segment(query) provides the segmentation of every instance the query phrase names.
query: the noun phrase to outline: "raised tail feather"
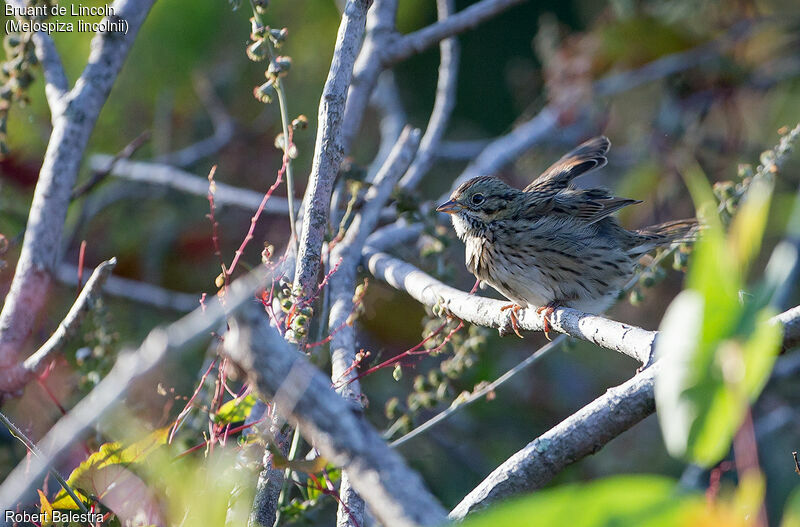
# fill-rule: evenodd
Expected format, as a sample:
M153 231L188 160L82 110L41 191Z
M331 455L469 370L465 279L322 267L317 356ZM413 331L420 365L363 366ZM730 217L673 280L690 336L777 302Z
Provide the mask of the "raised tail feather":
M647 227L639 230L633 231L636 235L634 244L630 249L631 254L644 254L658 247L678 243L689 243L695 241L700 230L700 226L697 220L693 218L691 219L675 220Z

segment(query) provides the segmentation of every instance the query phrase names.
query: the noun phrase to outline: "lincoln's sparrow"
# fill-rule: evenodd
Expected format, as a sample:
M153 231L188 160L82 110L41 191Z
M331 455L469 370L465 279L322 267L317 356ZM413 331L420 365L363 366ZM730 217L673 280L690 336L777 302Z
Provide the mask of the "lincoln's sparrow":
M537 306L540 313L545 310L545 334L549 331L548 317L558 305L590 312L602 311L610 305L633 273L637 259L658 247L693 240L698 224L694 219L674 221L630 231L620 226L611 214L623 207L640 201L614 197L604 189L579 189L570 184L575 177L605 165L610 142L606 137L597 137L584 143L560 159L523 190L513 188L495 177L485 176L474 178L461 185L437 210L450 214L457 234L466 244L466 266L477 278L487 283L515 303L502 309L512 308L511 326L519 336L516 313L522 307Z

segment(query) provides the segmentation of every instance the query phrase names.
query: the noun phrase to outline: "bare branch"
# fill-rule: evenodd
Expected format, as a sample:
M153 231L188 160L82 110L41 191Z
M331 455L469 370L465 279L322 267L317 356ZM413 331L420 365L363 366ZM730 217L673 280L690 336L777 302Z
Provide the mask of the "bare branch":
M776 316L775 319L783 324L784 330L784 338L783 343L784 349L789 349L795 347L800 346L800 306L797 306Z
M61 350L69 338L99 297L104 283L108 278L116 264L116 258L111 258L97 266L65 317L51 336L37 351L25 360L24 367L32 376L39 372L53 356Z
M231 323L231 329L225 338L225 351L248 373L250 381L262 395L271 397L279 412L299 427L304 437L309 438L324 457L347 472L353 486L369 505L381 523L388 526L440 525L446 522L446 513L425 487L418 475L409 469L398 454L390 449L366 420L330 388L330 379L315 368L273 329L266 324L262 313L250 311L245 322ZM299 382L283 382L290 378Z
M108 277L102 287L103 292L112 296L133 301L143 305L184 313L191 311L199 305L199 295L169 290L155 285L112 275ZM56 272L56 277L60 282L70 285L77 285L78 267L68 264L60 264Z
M295 287L299 292L299 298L306 298L315 287L321 259L321 249L328 218L332 188L343 156L342 122L347 94L353 71L353 67L364 34L366 15L371 0L349 0L345 7L337 38L330 70L323 91L319 107L318 128L312 167L303 205L305 212L297 258L295 277Z
M428 306L440 305L459 319L475 324L505 330L510 327L510 314L500 309L506 302L472 295L444 284L410 264L386 254L367 247L362 254L371 273L395 288L405 291L418 301ZM550 319L552 329L629 356L643 364L649 364L656 332L567 308L557 308ZM518 315L520 328L531 331L543 330L542 317L533 310L521 310Z
M328 326L333 332L330 345L332 369L331 378L338 393L358 411L362 408L361 386L355 378L358 372L352 367L356 360L355 330L348 322L354 308L353 296L356 280L357 268L361 259L361 251L367 237L377 223L382 209L399 179L412 162L420 143L420 130L406 127L375 179L365 197L365 203L354 219L343 240L334 247L328 260L332 266L341 261L337 272L330 277L329 294L332 299ZM356 527L363 524L364 502L352 487L349 475L346 470L340 488L340 503L337 514L337 526L342 527Z
M609 389L606 394L596 399L529 444L498 467L477 487L467 495L450 514L451 519L462 519L468 514L514 494L537 489L545 485L566 466L600 450L605 444L655 411L654 382L661 362L657 362L618 387ZM788 329L800 324L800 305L770 319L773 323L784 322L784 346L798 336ZM793 366L787 361L785 370ZM781 366L778 362L776 370Z
M456 188L465 181L477 176L495 173L514 160L533 146L544 140L558 128L559 111L550 106L546 106L533 118L517 127L507 134L489 143L477 157L462 173L450 187Z
M397 4L396 0L376 0L374 17L376 21L374 27L370 24L369 31L362 50L355 67L352 84L348 97L343 126L343 146L348 152L360 127L367 104L381 72L394 64L426 49L445 39L471 29L524 0L483 0L444 20L402 37L395 32L394 13ZM391 13L391 16L381 16L382 12Z
M113 3L114 12L128 22L128 34L100 33L93 38L88 63L83 73L65 99L67 103L64 112L57 112L53 122L53 129L33 196L24 240L12 283L0 316L0 364L5 368L0 378L0 393L16 393L21 389L23 376L14 375L25 371L17 366L18 354L32 329L34 321L46 302L56 266L65 216L85 148L96 120L137 34L154 0L118 0ZM49 79L57 85L63 84L63 79L59 76Z
M451 37L440 41L440 62L435 100L432 112L418 152L413 164L400 182L400 188L405 189L414 188L431 167L437 149L446 129L456 101L456 97L460 51L460 47L456 37ZM454 0L437 0L437 12L440 22L451 16L454 10Z
M372 181L376 173L383 165L390 152L394 147L402 131L408 120L400 98L400 94L398 89L394 72L386 69L379 77L370 104L375 107L381 116L380 123L380 145L377 153L371 162L366 181Z
M484 508L497 501L512 495L541 488L567 466L601 449L606 443L655 411L654 388L654 378L660 364L656 363L620 386L611 389L527 445L499 466L458 504L449 515L451 519L462 519L468 514Z
M394 37L397 6L397 0L375 0L373 6L369 12L366 23L366 36L361 50L355 63L351 84L348 92L346 106L342 125L343 147L345 152L349 152L353 141L359 130L363 116L375 88L378 79L384 69L381 63L381 54L388 44Z
M110 173L113 176L137 182L164 186L198 196L206 197L209 189L209 183L207 178L201 177L172 166L154 162L134 161L119 159L114 164ZM263 193L237 187L223 183L215 182L216 189L214 199L217 206L231 205L251 211L258 209L263 198ZM264 211L271 214L285 215L288 211L288 203L286 198L272 196L265 206ZM90 157L89 166L91 170L102 170L108 167L114 156L103 154L97 154Z
M383 60L384 67L406 59L413 55L418 54L442 40L474 28L513 6L520 4L526 0L482 0L451 16L446 19L414 32L401 37L394 42L390 50L385 53Z
M217 297L210 299L205 310L198 308L167 327L159 327L151 331L147 337L136 351L121 354L110 372L95 388L52 427L38 445L43 454L41 458L37 457L22 461L8 476L0 486L0 508L13 511L19 503L24 503L29 488L40 480L45 470L77 441L87 429L120 399L133 381L150 371L168 355L172 358L195 339L206 336L219 325L220 321L246 304L251 304L255 291L265 283L265 272L260 269L234 282L229 287L224 306Z

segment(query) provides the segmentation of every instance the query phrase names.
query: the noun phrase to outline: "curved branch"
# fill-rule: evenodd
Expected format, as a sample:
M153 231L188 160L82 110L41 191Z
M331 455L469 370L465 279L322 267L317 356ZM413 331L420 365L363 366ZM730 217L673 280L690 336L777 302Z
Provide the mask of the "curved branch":
M65 317L56 330L46 342L33 354L25 360L23 365L31 377L38 373L55 354L62 349L68 339L94 304L101 293L103 285L116 265L116 258L111 258L97 266Z
M64 105L64 97L69 90L69 83L58 52L52 39L47 33L40 31L33 33L32 40L34 44L36 56L42 66L45 82L45 94L51 113L51 121L55 121L56 117L62 113ZM17 10L24 8L25 4L22 0L6 0Z
M462 320L479 325L498 329L505 333L510 326L510 313L500 310L507 302L472 295L444 284L410 264L367 246L362 254L365 264L375 277L398 289L405 291L418 301L430 307L438 305ZM552 329L627 355L645 365L650 363L656 332L567 308L557 308L550 318ZM542 317L531 310L527 309L518 312L519 328L531 331L543 331Z

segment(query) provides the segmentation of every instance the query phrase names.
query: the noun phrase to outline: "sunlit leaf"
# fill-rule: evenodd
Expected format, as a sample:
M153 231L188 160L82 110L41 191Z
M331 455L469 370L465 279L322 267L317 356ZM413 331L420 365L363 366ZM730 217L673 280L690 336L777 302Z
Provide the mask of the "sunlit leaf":
M234 399L223 404L213 418L216 424L227 424L245 421L256 402L256 397L253 395L246 395L246 396Z
M105 443L72 471L67 482L76 492L81 500L91 494L97 496L104 491L104 481L110 478L107 470L111 467L123 468L133 463L141 462L157 449L165 444L169 433L169 427L165 427L149 434L142 439L126 446L118 442ZM70 510L78 508L70 496L62 489L56 496L53 507L59 510ZM109 481L113 483L113 476Z

